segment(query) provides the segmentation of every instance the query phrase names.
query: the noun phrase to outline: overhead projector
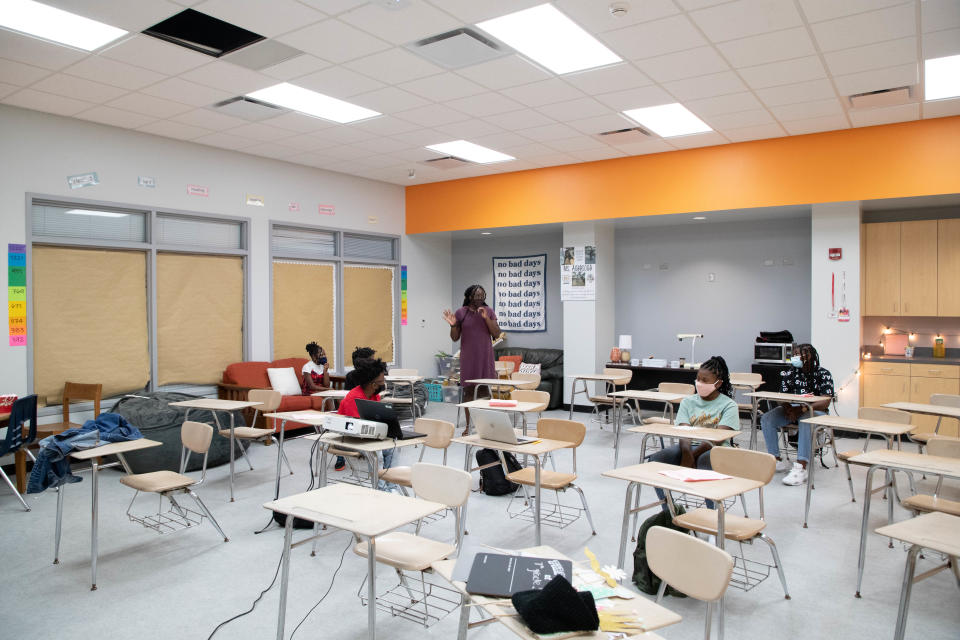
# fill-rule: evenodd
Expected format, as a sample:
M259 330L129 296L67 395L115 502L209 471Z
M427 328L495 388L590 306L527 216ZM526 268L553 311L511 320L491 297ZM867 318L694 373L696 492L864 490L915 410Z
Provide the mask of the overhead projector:
M387 438L388 434L388 428L386 424L369 420L334 414L326 416L324 427L327 431L330 431L351 437L382 440Z

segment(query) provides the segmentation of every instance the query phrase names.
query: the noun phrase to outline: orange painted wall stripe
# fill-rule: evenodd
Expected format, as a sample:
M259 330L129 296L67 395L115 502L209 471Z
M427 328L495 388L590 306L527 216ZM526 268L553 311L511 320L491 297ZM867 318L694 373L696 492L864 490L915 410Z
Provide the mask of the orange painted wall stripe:
M719 210L928 195L960 192L960 116L749 142L546 168L406 187L406 233L417 233Z

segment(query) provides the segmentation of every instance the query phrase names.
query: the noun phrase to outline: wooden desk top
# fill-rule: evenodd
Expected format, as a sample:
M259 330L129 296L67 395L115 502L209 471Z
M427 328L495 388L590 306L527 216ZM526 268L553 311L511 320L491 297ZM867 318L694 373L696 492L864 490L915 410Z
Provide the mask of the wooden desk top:
M874 533L928 549L953 556L960 556L960 517L938 512L933 512L877 528Z
M511 412L535 412L539 410L543 407L543 403L521 401L517 401L517 407L499 406L490 406L490 399L480 399L476 400L457 404L458 407Z
M655 462L649 462L630 466L618 468L603 472L602 476L639 483L654 487L687 494L715 501L723 500L761 487L765 484L758 481L735 477L729 479L695 482L686 482L673 479L658 472L666 470L684 470L681 466Z
M284 421L292 421L315 426L323 426L326 416L334 414L331 412L322 412L314 410L305 410L301 411L279 412L263 414L265 418L278 419Z
M671 393L656 391L630 390L626 390L606 394L615 397L619 397L642 400L668 402L678 402L688 396L683 394Z
M417 376L409 375L385 375L383 379L387 382L404 382L411 383L418 382L424 380L423 376L415 375Z
M540 455L561 449L570 447L570 443L564 441L545 439L539 439L535 442L526 444L513 444L484 439L477 434L453 438L451 442L455 442L476 447L488 448L517 454ZM518 436L522 434L518 431Z
M660 423L649 423L627 429L627 431L644 434L649 434L668 437L678 437L714 443L720 443L730 440L739 435L740 431L736 430L711 428L684 426Z
M623 374L619 375L590 373L588 374L569 374L564 377L586 380L603 381L611 381L621 380L627 377Z
M328 432L321 435L313 434L304 437L304 439L314 441L319 440L342 449L361 452L376 452L391 449L423 444L426 439L425 437L400 440L386 439L381 440L364 438L355 438L332 432Z
M732 374L730 378L731 384L734 388L739 388L744 389L748 388L754 390L760 386L761 386L765 383L762 380L758 382L750 381L743 379L736 378Z
M231 400L212 398L200 398L198 399L188 400L168 403L169 406L200 409L229 411L243 409L249 407L261 406L262 403L256 402Z
M264 508L287 515L292 515L309 521L328 525L368 537L378 536L447 508L443 504L343 483L337 483L318 489L264 503Z
M328 390L312 393L311 396L316 397L322 397L343 398L350 392L345 390L339 389L328 389Z
M774 401L810 404L833 399L827 396L814 396L764 391L759 392L752 392L744 394L749 397L755 397L759 399L776 400Z
M529 381L506 379L483 378L479 379L475 379L463 381L464 384L475 385L504 386L515 386L529 383Z
M889 468L893 468L945 476L960 478L960 459L929 455L912 452L894 450L878 449L866 452L850 458L850 462L870 466L876 465Z
M903 402L895 402L882 405L883 407L892 408L914 413L955 418L960 419L960 407L955 407L936 405L923 403Z
M113 443L108 443L88 449L74 451L70 453L70 457L79 460L85 460L93 458L124 453L153 447L162 446L162 442L142 438L133 440Z
M824 415L800 420L815 425L827 426L852 431L884 435L901 435L909 433L916 427L912 425L899 423Z

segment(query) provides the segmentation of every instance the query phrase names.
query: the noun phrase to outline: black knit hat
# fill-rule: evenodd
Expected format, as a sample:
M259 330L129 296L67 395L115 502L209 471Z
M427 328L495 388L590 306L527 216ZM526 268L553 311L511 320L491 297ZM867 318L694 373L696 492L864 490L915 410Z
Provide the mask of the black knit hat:
M512 602L517 612L533 633L542 634L570 631L593 631L599 629L599 619L593 597L590 592L577 592L563 575L557 575L541 590L533 590L517 592L512 597Z

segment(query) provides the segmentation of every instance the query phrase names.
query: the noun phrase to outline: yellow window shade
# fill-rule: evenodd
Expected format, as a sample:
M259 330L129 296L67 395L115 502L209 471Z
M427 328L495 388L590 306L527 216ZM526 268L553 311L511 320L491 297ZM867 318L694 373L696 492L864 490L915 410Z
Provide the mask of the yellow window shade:
M105 398L144 388L150 379L147 320L146 254L142 252L76 249L34 246L32 250L32 280L34 367L34 392L49 404L60 404L65 381L102 384Z
M344 347L347 352L352 352L355 347L369 346L376 351L376 356L389 363L395 362L394 317L395 310L394 287L394 267L354 266L344 266L343 277L344 332Z
M324 348L332 369L335 362L335 334L336 302L335 269L333 264L286 261L273 261L273 358L306 357L305 345L314 340Z
M228 256L203 256L160 252L157 257L157 289L158 385L181 383L210 384L220 381L226 365L242 360L243 320L243 258Z

